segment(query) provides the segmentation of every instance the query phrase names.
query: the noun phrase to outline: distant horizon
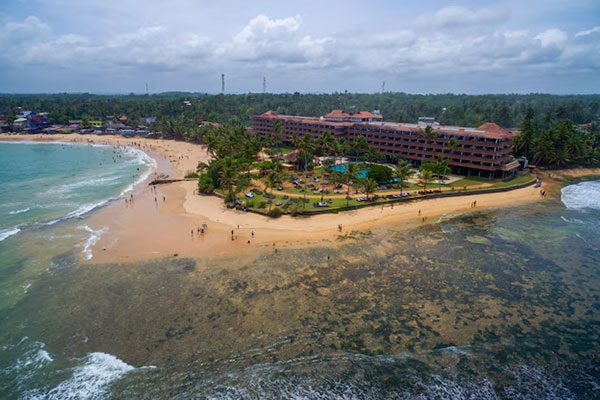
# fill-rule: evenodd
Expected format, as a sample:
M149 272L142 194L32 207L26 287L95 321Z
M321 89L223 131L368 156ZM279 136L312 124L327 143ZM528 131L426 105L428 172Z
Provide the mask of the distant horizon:
M221 95L230 96L238 96L251 94L256 95L292 95L297 93L301 95L333 95L338 94L359 95L400 94L412 96L441 96L445 95L462 96L524 96L537 95L560 96L600 96L600 92L580 93L562 93L540 92L500 92L478 93L456 92L414 92L392 91L378 92L342 91L320 92L283 91L281 92L233 92L229 93L171 90L172 91L152 92L147 93L141 92L101 92L79 91L63 92L65 91L49 92L0 92L0 96L25 95L83 95L87 94L101 96L127 96L131 95L140 96L157 96L169 94L178 94L203 95L216 96Z

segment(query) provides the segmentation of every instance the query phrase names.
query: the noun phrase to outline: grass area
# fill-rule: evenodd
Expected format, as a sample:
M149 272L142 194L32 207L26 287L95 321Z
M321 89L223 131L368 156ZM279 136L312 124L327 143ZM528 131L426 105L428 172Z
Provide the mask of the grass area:
M294 147L286 146L282 146L280 147L276 147L269 149L269 153L275 154L278 152L280 152L282 154L286 154L290 153L296 149Z
M479 185L484 183L491 182L491 179L487 178L476 177L470 176L472 177L465 177L452 183L446 186L451 186L460 187L474 185Z
M330 198L325 194L323 198L331 203L329 207L319 207L314 205L321 199L311 198L307 198L307 202L303 205L303 198L289 196L287 199L285 195L276 195L272 201L273 203L272 209L279 208L285 213L290 213L294 210L302 211L321 210L328 210L334 212L347 206L366 204L374 205L390 201L384 196L375 201L367 203L351 199L347 202L345 198ZM269 208L269 199L263 195L256 195L253 199L242 198L243 203L248 205L250 209L266 213ZM497 182L485 189L505 188L522 184L529 182L535 178L530 174L516 176L513 180L502 182ZM464 178L473 185L489 182L489 180L481 178ZM456 182L452 185L441 185L447 187L453 186L458 190L463 190L462 186L458 186ZM419 189L414 184L410 184L406 189ZM427 188L432 189L440 186L437 184L433 184ZM466 190L469 191L480 190L479 186ZM301 194L297 189L290 189L300 194ZM385 195L385 191L381 191L380 194ZM387 191L399 190L395 188ZM351 189L351 196L355 192ZM275 204L281 202L280 207ZM307 195L311 195L310 191Z
M534 177L530 174L527 174L523 175L518 175L514 178L511 180L504 182L498 182L490 186L489 188L501 188L513 186L526 183L534 179Z

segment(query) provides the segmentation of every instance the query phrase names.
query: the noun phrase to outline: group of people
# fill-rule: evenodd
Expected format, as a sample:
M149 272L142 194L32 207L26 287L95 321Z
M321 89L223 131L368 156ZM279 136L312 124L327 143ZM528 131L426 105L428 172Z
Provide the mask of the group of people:
M477 202L476 200L472 202L471 203L471 208L475 208L477 206Z
M126 207L128 206L132 206L133 204L133 193L132 195L131 193L129 198L125 197L124 202L125 200Z
M158 204L158 201L156 188L155 186L151 186L151 190L154 194L155 205L156 204ZM163 195L162 198L163 202L166 201L166 196Z
M208 228L207 224L203 223L201 226L197 227L197 231L196 229L197 235L202 236L206 233ZM191 237L194 237L194 229L191 229Z

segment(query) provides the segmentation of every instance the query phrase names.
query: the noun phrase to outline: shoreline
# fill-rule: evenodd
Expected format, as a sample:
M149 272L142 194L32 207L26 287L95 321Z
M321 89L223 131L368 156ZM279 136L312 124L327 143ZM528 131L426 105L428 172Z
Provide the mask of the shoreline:
M230 255L235 256L253 256L269 249L326 245L335 245L338 239L354 232L387 229L407 229L436 221L439 217L484 209L512 207L544 200L539 189L532 186L505 192L423 200L383 207L369 207L337 214L327 214L299 217L284 216L274 219L257 214L227 209L220 198L195 194L196 181L184 181L150 187L146 184L154 176L151 172L146 179L133 187L133 201L129 207L119 198L85 216L85 223L95 231L104 229L104 234L90 247L94 257L87 261L82 253L79 258L86 263L134 262L173 256L201 258ZM16 141L21 140L54 142L58 141L110 145L129 145L143 151L156 161L155 177L161 175L176 179L184 178L186 171L194 170L199 161L208 162L209 156L203 145L160 139L126 138L118 136L69 134L49 135L12 135L0 134L0 140ZM600 169L580 169L539 172L544 182L542 187L552 197L561 191L559 183L567 177L600 174ZM203 223L209 227L204 235L198 235L198 229ZM341 221L344 229L339 233L337 226ZM477 201L477 208L470 207L473 201Z

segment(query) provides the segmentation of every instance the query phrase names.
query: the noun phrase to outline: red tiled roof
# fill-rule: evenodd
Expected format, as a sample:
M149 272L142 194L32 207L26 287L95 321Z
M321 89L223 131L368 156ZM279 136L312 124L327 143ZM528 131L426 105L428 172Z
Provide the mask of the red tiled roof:
M351 116L351 114L347 113L344 111L340 109L335 109L330 112L327 114L323 116L326 118L350 118Z
M347 119L353 118L366 119L382 119L382 116L373 114L373 113L366 111L362 111L352 114L346 112L340 109L334 109L329 113L323 116L326 118Z
M264 117L275 117L279 115L271 110L269 110L259 116Z
M376 119L380 119L384 118L380 115L377 115L367 111L361 111L357 113L351 115L352 118L359 118L364 119L369 118Z

